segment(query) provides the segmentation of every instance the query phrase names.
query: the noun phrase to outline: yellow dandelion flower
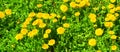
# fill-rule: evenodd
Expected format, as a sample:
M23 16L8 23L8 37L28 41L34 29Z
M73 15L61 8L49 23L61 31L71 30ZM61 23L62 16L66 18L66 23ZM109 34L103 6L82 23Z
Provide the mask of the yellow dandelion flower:
M109 28L113 27L113 22L105 22L104 25L105 27Z
M38 26L41 28L45 28L46 26L46 24L45 23L42 23Z
M75 0L75 2L80 3L82 1L80 0Z
M43 13L39 12L36 14L37 19L38 18L42 18Z
M63 0L63 2L68 2L70 0Z
M111 13L115 13L115 9L110 9L109 13L110 12Z
M110 19L111 18L107 17L106 16L105 21L109 21Z
M48 49L49 48L48 44L43 44L42 47L44 49Z
M114 8L115 7L114 4L109 4L108 7L110 9Z
M85 1L81 1L78 5L78 7L84 7L86 3Z
M28 30L24 28L25 29L21 29L20 33L22 33L24 35L28 33Z
M74 8L78 5L74 2L71 2L70 5L70 7Z
M50 14L53 18L57 16L55 13L52 13Z
M37 4L38 9L39 8L42 7L42 4Z
M48 34L46 32L43 36L43 38L48 38Z
M36 35L38 33L38 29L33 29L32 32Z
M58 29L57 27L57 34L64 34L65 30L63 27L59 27Z
M102 6L102 10L103 10L107 7L104 6Z
M28 35L30 38L34 37L34 32L30 31L29 33L28 31Z
M57 19L53 19L53 23L54 23L58 21Z
M117 13L115 13L115 16L118 17L120 15Z
M53 46L55 44L55 40L54 39L50 39L52 40L49 40L48 45Z
M68 28L70 27L70 24L69 23L65 23L64 22L63 27Z
M117 46L116 45L112 45L111 48L111 50L116 50L117 48Z
M51 33L51 29L47 29L46 28L45 33L50 34Z
M61 18L61 16L59 15L57 15L57 18Z
M17 34L15 38L16 40L20 40L23 39L23 34Z
M67 6L62 4L60 7L60 9L62 12L66 12L68 9L68 7Z
M96 52L103 52L101 50L97 50Z
M74 12L76 13L73 15L78 16L80 15L80 12Z
M96 40L92 38L93 39L89 39L88 44L91 46L96 46Z
M120 11L120 6L116 7L117 12L119 9Z
M49 19L50 15L47 13L43 13L42 17L44 18L42 19Z
M117 39L117 36L116 35L112 35L111 38L112 39Z
M4 18L5 16L4 12L0 11L0 18Z
M90 13L88 17L91 18L96 18L96 15L92 13Z
M90 21L94 23L97 21L96 18L92 18L94 17L90 18Z
M6 9L5 11L6 15L11 15L12 13L11 9Z
M28 17L25 21L26 24L30 24L28 23L33 19L30 17Z
M101 36L103 33L103 29L99 28L98 27L95 31L96 36Z
M29 17L34 17L36 14L34 12L30 12L28 16Z
M95 11L100 10L98 9L100 8L96 7L92 9Z
M110 0L111 4L112 3L116 2L116 0Z
M109 31L107 32L111 35L115 34L115 32L113 31Z
M36 21L33 21L32 25L34 26L38 24L38 20L34 20Z
M66 16L64 16L63 15L62 20L66 20Z
M97 24L95 24L94 27L97 27Z

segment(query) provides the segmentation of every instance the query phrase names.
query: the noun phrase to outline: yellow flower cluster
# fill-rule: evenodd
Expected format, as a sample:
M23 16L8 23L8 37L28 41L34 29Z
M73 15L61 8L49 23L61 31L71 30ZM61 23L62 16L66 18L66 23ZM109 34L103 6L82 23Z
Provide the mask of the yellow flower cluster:
M35 36L36 34L37 36L38 30L36 29L31 30L33 31L28 32L28 36L31 38Z
M55 40L54 39L50 39L48 42L48 44L43 44L42 47L44 49L48 49L50 44L50 46L53 46L55 44Z
M17 40L21 40L25 34L26 35L28 32L28 30L24 28L22 29L21 29L20 33L17 34L15 38Z
M74 0L76 1L71 1L70 3L70 7L75 8L79 7L80 8L86 6L90 6L90 4L89 0Z
M92 13L90 13L88 17L89 17L90 21L94 23L98 20L96 20L96 15Z
M5 13L7 15L11 15L12 13L11 9L5 9L4 13L3 11L0 11L0 17L1 19L5 17Z

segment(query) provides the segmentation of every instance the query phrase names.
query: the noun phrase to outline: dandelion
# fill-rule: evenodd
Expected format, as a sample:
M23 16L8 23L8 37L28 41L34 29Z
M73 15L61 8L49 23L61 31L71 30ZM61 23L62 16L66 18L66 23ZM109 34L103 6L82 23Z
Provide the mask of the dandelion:
M89 39L88 44L91 46L96 46L96 40L92 38L93 39Z
M111 50L116 50L117 48L117 46L116 45L112 45L111 48Z
M75 2L80 3L82 1L80 0L75 0Z
M45 28L46 26L46 24L45 23L42 23L38 26L41 28Z
M34 26L38 24L38 20L34 20L36 21L33 21L32 25Z
M53 18L57 16L55 13L52 13L50 14Z
M120 15L117 13L115 13L115 16L118 17Z
M30 31L29 33L28 31L28 35L30 38L34 37L34 32Z
M54 23L58 21L57 19L53 19L53 23Z
M28 33L28 36L31 38L35 36L38 32L38 30L36 29L34 29Z
M55 40L54 39L50 39L52 40L49 40L48 45L53 46L55 44Z
M65 31L66 30L62 27L58 27L60 28L57 28L57 34L63 34Z
M120 6L118 6L117 8L116 6L116 11L120 10Z
M86 3L85 1L81 1L78 5L78 7L84 7Z
M46 28L45 33L50 34L51 33L51 29L47 29Z
M100 28L96 29L95 32L96 36L101 36L103 34L103 30Z
M42 19L49 19L50 15L47 13L43 13L42 17L44 18Z
M66 16L64 16L63 15L62 20L66 20Z
M39 8L42 7L42 4L37 4L38 9Z
M28 30L24 28L25 29L21 29L20 33L22 33L24 35L28 33Z
M15 38L16 40L20 40L23 39L23 34L17 34Z
M113 22L104 22L104 26L108 28L114 27L113 26Z
M58 15L57 14L57 18L60 18L62 16Z
M74 8L78 5L74 2L71 2L70 5L70 7Z
M12 14L11 9L6 9L5 11L6 15L11 15Z
M112 35L111 38L112 39L117 39L117 36L116 35Z
M96 18L96 15L92 13L90 13L88 17L91 18Z
M46 32L43 36L43 38L48 38L48 34Z
M1 12L0 10L0 18L4 18L5 16L4 12Z
M78 16L80 15L80 12L74 12L76 13L73 15Z
M111 4L112 3L116 2L116 0L110 0Z
M63 0L64 3L70 1L68 0Z
M106 9L105 8L105 6L102 6L102 10Z
M42 47L44 49L48 49L49 48L48 44L43 44Z
M114 33L116 32L112 31L107 32L111 35L116 34Z
M68 7L67 6L62 4L60 7L60 9L62 12L66 12L68 9Z
M70 27L70 24L69 23L65 23L64 22L63 27L68 28Z
M103 52L101 50L97 50L96 52Z
M109 4L108 7L110 9L114 8L115 7L114 4Z
M30 12L28 16L29 17L34 17L36 14L34 12Z
M37 19L38 18L42 18L43 13L39 12L36 14Z

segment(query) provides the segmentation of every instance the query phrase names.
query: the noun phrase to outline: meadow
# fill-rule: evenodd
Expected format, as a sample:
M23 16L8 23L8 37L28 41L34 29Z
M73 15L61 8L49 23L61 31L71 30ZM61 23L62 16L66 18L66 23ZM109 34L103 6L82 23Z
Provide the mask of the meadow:
M120 0L0 0L0 52L120 52Z

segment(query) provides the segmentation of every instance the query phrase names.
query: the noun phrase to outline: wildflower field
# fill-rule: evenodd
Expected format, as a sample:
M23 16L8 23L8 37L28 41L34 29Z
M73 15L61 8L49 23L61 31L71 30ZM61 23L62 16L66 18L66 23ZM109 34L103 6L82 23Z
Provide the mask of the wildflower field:
M120 52L120 0L0 0L0 52Z

